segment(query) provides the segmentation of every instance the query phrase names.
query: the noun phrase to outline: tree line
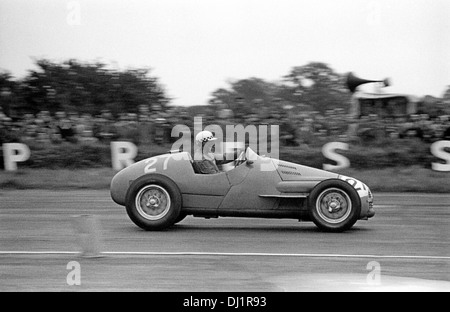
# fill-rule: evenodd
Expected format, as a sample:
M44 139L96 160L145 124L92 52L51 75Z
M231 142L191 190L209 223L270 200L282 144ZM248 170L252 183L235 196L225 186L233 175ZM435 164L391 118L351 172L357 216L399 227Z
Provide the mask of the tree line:
M30 70L24 78L15 80L9 72L0 72L0 105L4 112L10 117L19 117L26 113L35 113L42 111L56 112L61 111L98 115L105 109L116 115L124 112L138 113L140 105L147 105L151 110L155 108L162 109L171 101L157 77L151 76L151 69L129 69L123 70L113 69L101 62L87 63L72 59L60 63L44 59L35 60L36 69ZM316 111L323 113L328 110L338 108L348 110L351 94L345 86L346 74L339 74L327 64L319 62L312 62L305 65L293 67L280 81L271 82L255 77L230 82L228 88L219 88L211 93L210 104L231 109L235 114L244 116L263 109L272 110L287 108L294 111ZM442 99L441 101L450 105L450 86Z
M52 113L60 111L91 114L95 115L99 114L104 110L108 110L115 115L122 112L137 113L139 105L158 105L163 108L169 101L163 88L156 77L150 76L150 69L132 69L122 70L112 69L103 63L85 63L75 60L68 60L61 63L57 63L44 59L40 59L35 62L37 69L31 71L22 79L15 81L9 72L0 72L0 99L2 108L6 114L14 117L29 113L35 113L41 111L48 111Z

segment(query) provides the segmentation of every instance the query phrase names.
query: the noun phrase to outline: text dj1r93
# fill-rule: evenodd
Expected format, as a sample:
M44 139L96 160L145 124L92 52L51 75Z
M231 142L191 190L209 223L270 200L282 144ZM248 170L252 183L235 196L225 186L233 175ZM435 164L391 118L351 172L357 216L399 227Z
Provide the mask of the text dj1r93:
M228 297L227 303L229 308L230 307L238 308L243 307L263 307L267 306L266 297Z

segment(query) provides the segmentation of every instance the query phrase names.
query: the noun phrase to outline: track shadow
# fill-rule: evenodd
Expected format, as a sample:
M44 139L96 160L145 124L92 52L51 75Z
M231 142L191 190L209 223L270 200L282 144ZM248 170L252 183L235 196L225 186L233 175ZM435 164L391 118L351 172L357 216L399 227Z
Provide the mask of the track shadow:
M365 233L375 231L373 229L356 224L350 229L341 233L334 233L322 231L311 222L301 222L295 225L282 225L278 224L270 225L269 224L261 225L257 224L257 219L253 219L256 224L252 225L251 222L252 219L248 219L250 224L240 225L232 225L226 224L222 225L218 224L208 224L206 220L204 225L195 224L179 223L165 230L170 231L179 232L196 230L217 231L246 231L250 232L254 231L273 232L280 232L287 233L285 232L298 233L315 233L332 234Z
M135 233L139 232L142 233L150 233L154 232L159 233L182 233L197 232L199 231L212 233L217 232L227 232L260 233L274 233L272 234L281 233L295 233L321 234L330 235L345 235L357 233L362 233L366 234L376 231L366 227L361 227L355 226L349 230L339 233L335 233L322 231L312 224L308 225L302 224L297 226L285 225L264 226L252 225L245 226L239 225L226 225L222 226L212 225L201 225L181 224L177 224L167 229L155 231L145 231L132 224L129 226L121 227L122 232Z

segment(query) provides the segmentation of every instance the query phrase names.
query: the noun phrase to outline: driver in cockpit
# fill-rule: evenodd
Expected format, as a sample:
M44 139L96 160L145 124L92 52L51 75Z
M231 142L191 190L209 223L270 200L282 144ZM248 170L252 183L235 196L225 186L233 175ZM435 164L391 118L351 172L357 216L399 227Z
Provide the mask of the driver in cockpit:
M210 131L203 131L198 133L196 137L196 143L198 148L201 148L201 160L194 160L195 165L197 166L197 170L202 174L214 174L222 172L218 168L214 154L212 150L214 144L208 144L208 142L217 140Z

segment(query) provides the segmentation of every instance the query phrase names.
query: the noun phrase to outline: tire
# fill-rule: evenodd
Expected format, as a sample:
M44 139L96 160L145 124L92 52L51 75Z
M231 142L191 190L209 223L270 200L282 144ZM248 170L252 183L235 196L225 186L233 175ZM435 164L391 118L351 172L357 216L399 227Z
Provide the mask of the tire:
M187 216L187 214L182 212L181 212L178 217L175 221L176 222L173 224L177 224L183 221Z
M322 182L314 188L309 197L309 213L312 220L320 230L328 232L342 232L348 230L356 223L360 216L361 210L361 200L357 192L352 186L345 182L337 179L333 179Z
M158 174L151 174L140 177L131 184L126 197L126 210L129 217L136 225L145 230L149 231L162 230L172 226L180 215L182 204L182 199L181 194L176 184L170 179L165 176Z

